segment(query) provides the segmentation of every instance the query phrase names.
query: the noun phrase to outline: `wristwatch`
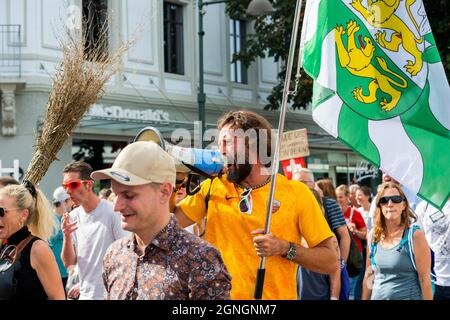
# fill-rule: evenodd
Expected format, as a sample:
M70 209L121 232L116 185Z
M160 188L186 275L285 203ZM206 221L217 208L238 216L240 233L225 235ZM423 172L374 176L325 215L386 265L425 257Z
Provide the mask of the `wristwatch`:
M290 242L289 243L289 248L287 253L284 257L289 260L291 261L295 259L297 249L294 243Z

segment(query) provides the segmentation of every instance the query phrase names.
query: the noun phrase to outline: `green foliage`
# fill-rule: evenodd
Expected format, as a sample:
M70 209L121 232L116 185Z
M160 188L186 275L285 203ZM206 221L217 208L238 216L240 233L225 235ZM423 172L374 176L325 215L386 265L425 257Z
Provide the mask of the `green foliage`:
M450 33L450 1L446 0L423 0L424 4L426 10L433 34L437 44L438 48L446 73L448 81L450 78L450 41L448 36Z
M275 11L270 18L265 18L259 17L254 20L254 33L247 35L247 42L240 52L233 57L233 61L241 60L247 67L258 58L269 57L273 57L275 61L287 61L289 50L296 1L292 0L278 0L273 3ZM450 21L449 17L450 7L450 1L446 0L423 0L433 32L444 66L448 80L450 77L450 43L447 35L450 34ZM290 98L294 108L303 108L311 101L312 93L312 79L302 71L302 76L300 80L300 89L295 97ZM274 87L272 92L267 99L269 103L264 108L273 110L278 109L281 105L286 69L283 63L281 71L278 75L279 83ZM238 19L243 17L250 0L231 0L227 2L227 13L232 18ZM291 74L296 75L296 67L294 67Z

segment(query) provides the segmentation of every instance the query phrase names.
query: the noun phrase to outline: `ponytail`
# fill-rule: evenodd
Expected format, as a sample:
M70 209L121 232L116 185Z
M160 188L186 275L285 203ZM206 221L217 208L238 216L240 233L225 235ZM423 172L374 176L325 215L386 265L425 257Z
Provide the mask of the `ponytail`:
M44 195L40 189L36 189L36 197L34 203L33 213L29 217L27 224L32 234L46 241L47 241L56 233L57 227L57 223L53 216L51 206L49 202Z

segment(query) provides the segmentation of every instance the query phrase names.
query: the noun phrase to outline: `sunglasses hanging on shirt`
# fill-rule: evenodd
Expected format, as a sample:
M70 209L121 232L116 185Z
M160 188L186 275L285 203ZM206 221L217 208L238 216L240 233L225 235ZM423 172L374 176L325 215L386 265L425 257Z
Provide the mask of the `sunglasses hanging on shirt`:
M240 195L241 199L238 205L239 207L240 212L244 214L251 215L252 211L252 199L251 194L252 188L248 188L250 189L245 189Z

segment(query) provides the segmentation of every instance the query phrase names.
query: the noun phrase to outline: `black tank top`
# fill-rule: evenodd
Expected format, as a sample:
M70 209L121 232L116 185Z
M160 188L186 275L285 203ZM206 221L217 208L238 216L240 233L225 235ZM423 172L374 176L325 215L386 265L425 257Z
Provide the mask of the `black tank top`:
M20 260L20 268L14 273L17 280L17 292L12 298L12 300L47 300L47 295L37 275L36 271L32 268L30 260L32 246L35 241L40 240L38 237L33 237L31 241L25 246L21 253ZM11 245L17 245L31 233L26 226L8 238L7 243Z

